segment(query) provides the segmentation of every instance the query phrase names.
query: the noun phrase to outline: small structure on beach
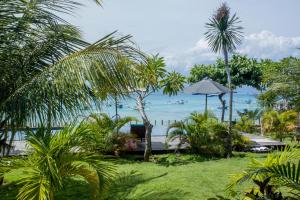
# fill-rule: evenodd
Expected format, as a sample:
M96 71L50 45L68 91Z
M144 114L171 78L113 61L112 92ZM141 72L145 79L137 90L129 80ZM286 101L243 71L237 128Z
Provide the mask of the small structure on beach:
M184 89L184 93L195 95L205 95L205 112L207 112L207 104L208 96L212 96L223 95L227 93L230 93L230 89L224 86L219 83L212 80L206 77L200 81L189 86L185 88ZM222 103L223 105L221 106L226 106Z

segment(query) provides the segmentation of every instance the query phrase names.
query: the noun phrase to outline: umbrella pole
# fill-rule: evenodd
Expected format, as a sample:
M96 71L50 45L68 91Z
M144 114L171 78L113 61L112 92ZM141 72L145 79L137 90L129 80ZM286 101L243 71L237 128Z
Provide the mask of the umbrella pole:
M208 95L206 93L205 98L205 114L207 114L207 107Z

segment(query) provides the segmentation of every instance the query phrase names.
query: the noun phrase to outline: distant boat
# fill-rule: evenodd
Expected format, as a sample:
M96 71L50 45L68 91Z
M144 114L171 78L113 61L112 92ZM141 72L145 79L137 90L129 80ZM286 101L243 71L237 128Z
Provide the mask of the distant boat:
M247 104L251 104L252 100L251 102L251 99L247 100L244 102Z
M184 100L178 100L177 99L176 104L184 104Z

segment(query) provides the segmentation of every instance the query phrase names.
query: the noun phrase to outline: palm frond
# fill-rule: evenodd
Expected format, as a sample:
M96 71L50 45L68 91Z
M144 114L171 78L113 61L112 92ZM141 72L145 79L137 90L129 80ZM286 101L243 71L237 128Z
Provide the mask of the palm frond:
M206 27L208 30L205 34L208 44L212 50L212 51L216 52L220 52L224 50L225 49L229 52L231 52L235 50L237 46L241 43L242 33L242 27L237 25L241 22L239 18L235 14L230 17L230 10L226 4L222 4L221 6L212 17L208 23L206 23Z

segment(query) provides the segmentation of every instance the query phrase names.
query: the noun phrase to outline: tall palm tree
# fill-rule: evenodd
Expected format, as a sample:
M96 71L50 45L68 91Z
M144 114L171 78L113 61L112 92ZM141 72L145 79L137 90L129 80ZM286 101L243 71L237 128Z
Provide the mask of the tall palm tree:
M96 90L104 96L114 93L119 94L128 88L130 75L122 60L133 59L139 59L140 52L133 47L130 36L116 37L114 32L91 44L81 39L80 30L60 17L62 13L72 15L77 7L81 5L78 1L50 0L18 1L12 0L0 1L1 12L0 17L0 127L1 131L0 138L8 139L8 130L12 130L11 141L16 131L27 125L36 126L42 122L48 121L49 126L62 121L66 121L71 117L82 112L86 106L90 106L98 100L93 94ZM101 4L101 0L94 0L97 4Z
M92 199L99 199L108 187L113 178L116 173L114 167L110 164L104 161L101 155L85 151L86 145L85 138L92 134L86 126L80 125L78 126L71 126L67 127L61 131L54 133L47 128L43 127L39 128L36 132L28 131L27 134L27 142L29 154L24 163L24 168L29 169L27 176L20 180L21 187L18 194L17 199L23 200L28 199L51 200L55 198L55 193L63 189L63 187L66 182L64 180L69 177L80 176L86 180L91 187L92 191L91 195Z
M231 53L235 50L237 45L241 43L242 33L242 27L237 25L240 21L236 14L230 16L230 8L224 2L217 10L208 23L205 24L208 30L205 34L207 40L209 45L213 52L219 53L223 53L227 78L228 86L231 90L229 98L229 117L227 145L227 156L230 157L232 153L232 135L231 137L232 131L232 102L233 94L231 82L231 78L229 66L228 61L229 53Z

